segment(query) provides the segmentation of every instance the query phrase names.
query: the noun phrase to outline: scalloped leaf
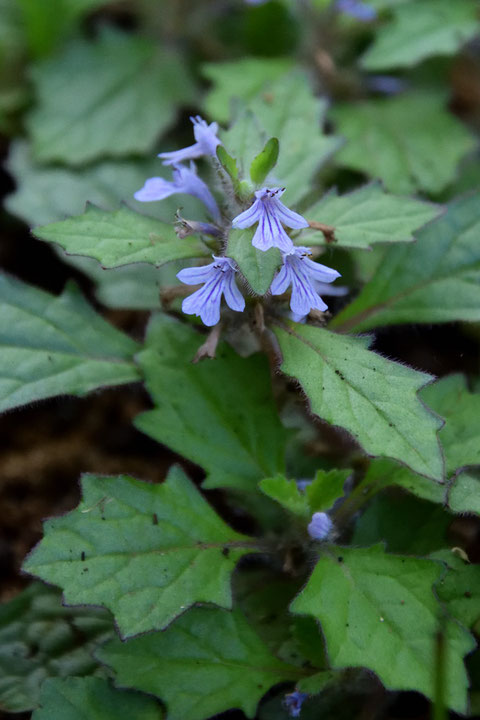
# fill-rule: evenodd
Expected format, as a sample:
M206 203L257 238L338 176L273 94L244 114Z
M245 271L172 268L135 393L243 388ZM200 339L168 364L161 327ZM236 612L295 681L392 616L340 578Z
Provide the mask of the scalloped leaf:
M35 228L33 232L37 238L59 244L68 254L91 257L99 261L103 267L110 268L141 262L150 263L158 267L173 260L188 258L210 257L212 255L199 239L189 236L182 239L177 236L173 226L156 219L142 215L125 207L112 212L106 211L89 204L85 213L66 220Z
M328 654L332 668L365 667L375 672L388 689L420 691L432 699L435 694L435 667L436 635L439 628L438 619L442 609L432 590L443 571L441 564L431 560L386 554L382 546L377 545L367 549L332 547L320 558L310 579L304 589L291 605L291 612L310 615L320 621L326 641ZM447 652L446 656L448 684L446 699L449 707L461 713L466 713L468 680L462 658L476 646L473 637L457 623L448 622L446 629Z
M235 532L221 520L180 468L174 467L163 484L154 485L124 476L110 477L87 475L82 478L83 499L78 508L64 516L45 522L45 536L24 563L24 571L63 588L66 603L72 605L84 604L105 606L113 612L120 632L126 637L151 630L164 628L179 614L196 602L211 602L230 609L232 603L230 575L241 556L256 549L252 540Z
M370 455L381 455L399 459L417 472L441 481L444 475L443 461L437 436L441 421L420 402L416 392L432 377L391 361L365 348L365 339L341 336L320 328L290 322L273 327L283 356L281 368L284 373L298 379L309 401L312 412L331 424L346 428Z
M109 643L96 653L97 657L116 671L118 684L127 687L134 687L159 697L167 704L167 720L204 720L232 708L240 708L250 718L254 718L258 701L273 685L302 676L302 671L279 660L273 656L239 611L227 612L219 609L195 608L182 615L165 632L146 635L123 643L117 640Z

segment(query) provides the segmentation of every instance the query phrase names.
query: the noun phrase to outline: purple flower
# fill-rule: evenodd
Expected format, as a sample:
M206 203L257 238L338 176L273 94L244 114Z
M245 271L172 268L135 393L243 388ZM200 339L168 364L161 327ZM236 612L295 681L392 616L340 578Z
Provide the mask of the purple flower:
M331 532L334 526L332 521L326 512L317 512L313 514L311 521L308 526L308 532L311 538L315 540L325 540Z
M392 76L382 75L371 75L366 78L366 84L369 89L376 92L388 95L394 95L406 90L409 84L404 79Z
M177 278L183 283L191 285L204 284L202 288L183 300L182 309L184 313L200 316L203 323L208 326L215 326L220 320L220 306L222 294L224 295L228 306L233 310L240 312L245 308L245 302L235 282L235 264L230 258L213 256L215 261L205 266L183 269L177 274Z
M283 702L290 716L295 718L300 716L301 708L302 704L308 696L308 694L299 691L295 691L286 695Z
M134 193L135 199L141 202L149 202L161 200L178 193L185 193L196 197L202 201L207 208L213 218L218 221L220 218L220 213L216 202L208 187L197 175L194 163L190 162L190 168L182 165L175 165L173 172L173 180L169 181L160 177L154 177L147 180L142 189Z
M207 122L198 116L189 118L193 124L193 131L196 142L192 145L176 151L160 153L158 157L163 158L163 165L175 165L180 162L190 159L195 159L207 155L215 156L217 146L221 143L216 134L218 131L218 125L215 121L208 126Z
M368 22L376 19L377 13L375 8L359 0L337 0L335 5L337 10L350 15L360 21L364 22Z
M328 308L318 294L315 283L330 283L340 276L338 272L328 267L312 261L307 257L311 252L310 248L304 247L295 247L292 253L283 255L283 265L280 271L274 279L270 288L273 295L279 295L284 293L290 285L292 286L290 308L295 315L303 317L309 313L313 307L323 312Z
M298 229L308 227L308 223L302 216L286 207L279 199L286 188L264 188L254 193L256 199L248 210L238 215L231 224L235 228L247 228L258 222L258 226L252 241L253 246L263 251L267 250L272 247L277 247L285 253L293 252L294 247L291 239L284 230L283 225L293 229Z

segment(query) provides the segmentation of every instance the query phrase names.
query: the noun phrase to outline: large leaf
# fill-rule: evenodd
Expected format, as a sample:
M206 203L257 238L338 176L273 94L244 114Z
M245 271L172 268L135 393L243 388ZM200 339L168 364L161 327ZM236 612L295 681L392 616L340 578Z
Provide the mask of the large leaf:
M430 560L385 554L381 545L366 549L335 548L321 557L307 585L291 606L292 612L311 615L320 621L325 637L332 668L367 667L375 672L388 689L416 690L434 698L436 637L441 609L431 588L443 572L441 564ZM466 713L468 680L462 658L475 647L473 638L457 624L449 622L446 631L447 651L446 656L448 684L446 695L448 706L462 713Z
M202 336L187 326L160 314L151 323L147 337L146 348L137 358L146 380L146 384L156 408L137 417L135 423L138 428L190 460L202 466L208 472L204 487L231 487L248 490L256 490L257 484L262 478L284 471L284 454L285 432L279 421L272 395L268 364L263 356L255 355L245 358L239 357L228 345L220 344L215 360L192 364L192 360L202 341Z
M340 105L332 112L339 132L347 138L348 142L338 155L338 162L346 166L365 173L374 178L381 178L389 191L407 195L421 189L433 193L439 192L454 179L459 161L468 152L474 149L476 143L464 126L446 110L444 95L429 91L421 91L386 99L376 99Z
M153 699L139 693L113 689L108 681L100 678L84 678L71 677L63 679L48 679L42 687L41 698L41 707L33 713L32 720L88 720L137 720L162 720L162 712L158 703Z
M421 227L438 215L441 209L437 206L411 198L386 194L379 183L372 183L342 197L334 191L327 194L304 213L309 222L314 221L333 227L336 245L344 247L370 249L373 244L382 243L414 242L413 231ZM324 235L319 230L305 229L297 240L298 244L317 245L326 243Z
M354 301L343 310L332 322L332 326L343 330L364 330L379 326L401 323L444 322L459 320L476 321L480 320L480 246L478 239L480 228L480 210L477 195L462 198L452 204L445 215L419 232L416 244L391 247L384 255L380 272L376 273Z
M26 571L63 588L66 604L102 605L112 610L122 636L129 636L150 630L163 628L185 609L197 602L212 602L228 608L232 605L230 575L241 555L255 550L250 539L231 530L217 515L182 471L177 467L172 469L164 483L157 485L139 481L125 476L109 477L87 475L82 479L83 499L78 508L64 516L45 522L45 536L23 565Z
M204 65L202 69L203 75L214 84L206 98L205 105L208 114L220 122L227 122L230 116L231 105L232 99L239 99L248 102L269 83L284 75L292 66L291 60L283 58L246 58L232 62L210 63Z
M97 42L78 41L69 44L61 54L44 61L34 68L32 79L37 95L37 104L28 117L27 124L36 158L42 161L60 161L72 164L80 164L103 156L123 156L133 153L145 153L151 150L157 137L173 120L177 103L188 101L192 98L191 84L183 66L176 57L160 50L146 39L111 31L105 31Z
M452 55L466 42L472 38L479 32L478 13L478 4L472 0L412 0L393 7L393 20L378 30L373 44L362 58L361 65L368 70L382 70L399 67L410 67L429 57L437 55Z
M365 339L341 336L320 328L290 322L274 327L283 357L281 368L285 374L298 379L309 401L312 412L332 424L346 428L363 447L368 454L396 458L418 472L438 480L443 478L443 462L436 433L441 424L440 420L432 415L417 397L417 390L430 380L430 376L386 359L365 348Z
M106 610L77 608L73 609L62 607L60 593L40 583L34 583L12 600L0 607L0 708L8 712L20 712L34 709L39 703L40 686L47 677L72 675L81 676L100 672L98 665L91 655L93 648L114 634L113 624Z
M426 404L441 416L446 422L439 435L444 451L448 475L462 467L472 465L480 465L480 395L468 392L465 376L459 375L452 375L438 381L422 391L422 397Z
M146 262L158 266L177 259L199 257L209 257L211 254L198 238L189 236L182 239L177 236L172 225L139 214L125 207L113 212L107 212L89 204L84 214L59 222L33 229L37 238L60 244L68 254L86 256L97 259L104 267L108 268L140 262Z
M159 697L167 704L167 720L204 720L232 708L240 708L250 718L254 717L258 701L272 685L301 676L303 672L275 658L238 611L228 612L217 609L198 608L190 610L172 624L165 632L151 634L125 642L115 641L109 643L97 653L97 657L115 670L118 685L136 688Z
M263 295L268 291L276 271L282 262L280 251L276 248L271 248L265 252L258 249L252 246L252 238L255 231L251 229L241 230L232 229L229 234L227 252L229 257L233 258L236 262L241 272L247 280L250 287L256 294Z
M139 345L111 326L88 305L75 286L69 286L57 297L4 275L0 279L0 300L2 307L0 322L0 345L2 356L0 375L0 411L40 399L67 393L81 395L99 387L135 381L140 378L132 358Z

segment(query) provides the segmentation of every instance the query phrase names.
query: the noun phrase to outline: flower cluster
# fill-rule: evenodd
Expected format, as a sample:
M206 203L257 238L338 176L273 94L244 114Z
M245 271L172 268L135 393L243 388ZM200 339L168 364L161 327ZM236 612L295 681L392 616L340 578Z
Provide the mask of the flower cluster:
M286 188L262 188L255 192L252 205L232 220L232 228L244 229L257 225L252 240L252 246L264 252L272 248L279 248L282 259L282 266L272 282L270 289L272 295L283 295L291 287L290 307L295 319L301 320L313 309L325 311L327 306L319 294L340 294L341 288L328 289L328 285L340 276L337 271L315 262L308 257L311 253L310 248L296 246L285 229L298 230L308 227L308 223L304 217L285 206L280 199ZM218 127L216 123L208 124L200 117L191 118L194 128L195 144L179 150L160 154L164 165L173 166L172 180L156 177L148 179L142 189L135 193L135 198L142 202L160 200L177 193L189 194L201 200L216 223L221 223L221 214L215 199L208 187L197 175L193 159L207 155L215 156L220 141L217 136ZM214 262L203 266L181 270L177 275L178 279L187 285L203 285L184 300L182 306L183 313L198 315L206 326L215 326L219 321L222 296L231 310L239 312L244 311L245 301L238 288L235 278L237 267L231 258L213 255ZM183 160L190 160L190 166L182 165ZM210 234L219 236L219 230Z

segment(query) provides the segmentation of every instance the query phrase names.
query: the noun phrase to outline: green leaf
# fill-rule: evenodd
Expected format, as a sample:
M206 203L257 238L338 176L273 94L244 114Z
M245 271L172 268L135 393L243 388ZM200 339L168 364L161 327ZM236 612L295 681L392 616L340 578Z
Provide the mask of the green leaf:
M365 667L375 672L388 689L420 691L429 697L434 697L435 677L435 640L441 608L433 593L432 587L442 573L442 565L430 560L385 554L381 545L366 549L342 548L332 547L330 552L321 557L306 587L293 603L290 609L295 613L311 615L321 622L332 668ZM462 658L475 647L473 638L457 624L450 622L447 626L447 667L448 687L446 691L448 706L461 713L466 713L468 680Z
M460 472L454 479L449 489L448 496L448 505L453 512L460 513L475 513L480 515L480 479L477 471Z
M480 229L480 209L475 195L462 198L451 204L446 214L420 231L415 244L398 246L388 249L382 260L382 271L375 274L352 303L336 316L331 325L344 331L351 330L360 331L391 324L449 322L457 320L476 321L480 320L480 245L477 240Z
M71 677L63 679L57 678L47 680L42 687L41 698L41 708L35 711L32 716L32 720L95 720L133 720L162 720L162 712L157 702L153 699L141 694L112 688L107 681L99 678L84 678Z
M279 142L277 138L270 138L263 149L254 159L250 167L250 176L252 181L256 184L262 184L267 176L277 163L279 152Z
M254 58L249 57L239 60L217 63L210 63L203 65L202 70L204 77L213 83L213 87L208 94L205 101L205 107L208 114L220 122L226 122L230 119L231 99L236 98L248 102L269 83L284 75L292 66L292 60L284 58Z
M332 508L337 499L343 496L343 489L348 476L351 474L351 470L342 470L334 469L329 471L318 470L312 483L305 488L305 492L309 503L311 514L316 512L328 510Z
M0 346L2 354L2 369L0 373L0 411L52 396L63 394L83 395L99 387L136 381L140 377L132 358L139 345L111 326L91 308L74 285L68 285L62 294L57 297L4 275L0 279L0 302L3 308L0 321Z
M271 248L265 252L253 247L252 240L256 228L243 230L231 229L228 238L228 256L235 260L241 272L244 276L253 292L258 295L264 295L269 289L276 271L282 262L280 251L276 248Z
M449 551L435 553L434 558L444 560L448 567L448 571L436 584L435 589L440 601L444 603L449 613L467 628L473 628L480 619L480 567L475 564L467 563Z
M139 689L162 698L168 707L168 720L204 720L232 708L239 708L250 718L254 718L258 701L273 685L297 677L302 672L278 660L274 657L238 611L228 612L216 609L198 608L189 611L180 617L164 632L151 634L125 642L113 641L98 651L97 657L115 670L120 685Z
M282 200L288 205L293 205L301 200L310 190L310 184L316 172L343 143L340 138L322 133L328 104L324 98L318 99L313 93L305 72L295 71L270 84L267 92L260 93L250 102L249 107L259 124L265 131L268 137L277 137L280 141L280 153L274 170L270 175L271 183L287 187Z
M339 133L347 138L348 142L338 155L338 163L382 180L389 191L406 195L421 190L437 194L454 180L458 164L461 158L476 147L476 141L463 125L446 110L444 94L424 90L420 92L412 92L387 99L376 99L340 105L332 112ZM442 152L437 151L441 145Z
M372 460L362 483L369 493L374 494L385 488L393 486L398 486L422 499L435 503L446 504L447 490L447 485L441 485L413 472L407 467L403 466L398 463L387 458L377 458Z
M199 257L209 257L210 253L197 238L189 236L183 239L177 237L173 226L135 212L125 207L113 212L107 212L89 204L84 214L59 222L35 228L33 232L37 238L59 244L68 254L85 256L94 258L107 268L139 262L146 262L158 266L177 259Z
M228 154L223 145L219 145L216 151L218 159L222 167L232 180L235 189L237 190L239 183L239 172L237 167L236 160Z
M361 66L367 70L383 70L402 67L411 67L427 58L438 55L453 55L467 42L479 32L478 13L478 4L471 0L413 0L393 7L393 19L378 30L373 44L362 57Z
M281 368L284 373L298 379L309 401L312 412L331 424L347 428L369 455L383 455L398 459L416 471L438 480L443 479L443 463L436 432L442 422L425 408L417 397L417 390L430 380L430 376L386 359L366 349L365 339L341 336L320 328L288 322L274 328L283 357Z
M203 487L229 487L254 491L261 478L284 472L285 431L280 423L272 395L270 375L266 359L258 354L243 359L225 344L219 344L216 360L195 364L191 362L203 339L195 330L163 315L158 315L152 321L147 335L146 348L137 358L146 380L146 384L155 404L155 409L137 416L134 423L139 429L205 469L208 475Z
M374 182L346 195L340 196L334 191L329 193L304 213L308 221L318 222L333 227L335 231L335 239L338 246L362 249L371 249L372 244L381 243L414 242L413 231L423 226L437 216L441 211L440 206L410 198L386 194L379 183ZM304 242L309 245L322 245L326 243L324 235L319 230L305 229L298 240L299 244Z
M183 472L175 466L163 484L156 485L132 479L126 476L110 477L87 475L82 478L83 500L78 508L64 516L45 522L45 536L24 563L24 570L64 589L66 604L102 605L112 610L121 634L125 637L166 626L185 609L197 602L212 602L228 608L232 605L230 575L240 557L255 550L250 539L233 531L218 516Z
M12 143L6 167L15 180L16 190L4 200L7 210L30 225L43 225L83 213L87 201L106 210L117 210L121 200L135 210L171 223L179 204L178 196L172 196L157 203L141 203L133 198L134 192L143 186L146 178L153 176L169 177L171 169L159 165L159 159L115 161L106 161L83 168L69 168L57 166L44 166L33 161L29 144L21 139ZM203 219L203 206L197 199L187 195L181 195L181 205L184 216Z
M59 161L76 165L107 156L123 156L133 153L146 153L152 150L156 139L173 121L177 104L192 100L191 82L181 62L144 38L104 30L98 42L77 41L68 45L62 53L37 65L32 72L32 79L38 98L36 106L27 118L27 125L36 158L43 162Z
M447 472L448 476L459 468L471 465L480 465L480 417L479 413L480 401L480 395L468 392L465 376L460 375L451 375L436 382L422 391L422 400L447 422L438 434L444 450Z
M263 479L259 484L260 490L267 496L279 503L282 507L296 515L306 518L311 514L308 501L306 495L300 491L295 480L289 480L281 475Z
M320 694L330 684L335 681L337 675L333 672L323 671L302 679L296 684L296 690L311 695Z
M259 483L259 487L263 493L280 504L289 511L303 518L310 518L313 513L331 509L336 500L343 495L343 487L351 470L334 470L328 471L318 470L314 479L310 484L306 486L305 491L300 491L295 480L288 480L282 475L264 479Z
M353 545L367 546L384 541L388 550L394 553L398 552L413 555L425 555L442 548L447 544L446 535L453 518L442 507L406 494L402 494L391 490L374 498L357 521L352 540Z
M13 713L31 710L39 705L40 687L46 677L72 675L81 676L101 672L91 653L93 649L114 634L113 624L108 613L101 609L64 608L61 603L61 596L59 592L40 583L33 583L25 590L0 608L0 709Z

